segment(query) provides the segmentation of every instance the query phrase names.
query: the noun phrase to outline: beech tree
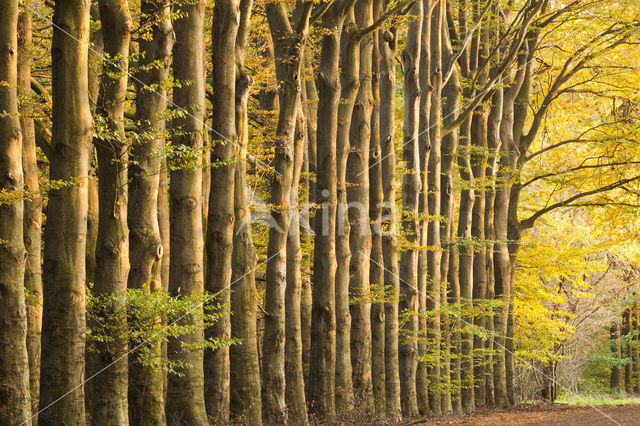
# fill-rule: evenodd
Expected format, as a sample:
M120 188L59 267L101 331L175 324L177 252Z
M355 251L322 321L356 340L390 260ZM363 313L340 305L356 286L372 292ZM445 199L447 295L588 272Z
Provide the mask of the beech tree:
M4 5L0 15L0 42L1 50L0 80L4 83L0 88L0 108L4 112L0 116L0 174L2 178L0 185L3 194L13 192L12 201L1 206L2 216L0 223L0 280L3 284L1 338L4 343L0 355L1 386L6 394L6 401L0 411L0 421L9 424L17 421L31 424L31 416L29 368L27 349L27 314L24 289L25 275L25 262L27 255L23 241L23 220L24 204L20 192L23 186L22 137L18 112L18 1L11 1Z

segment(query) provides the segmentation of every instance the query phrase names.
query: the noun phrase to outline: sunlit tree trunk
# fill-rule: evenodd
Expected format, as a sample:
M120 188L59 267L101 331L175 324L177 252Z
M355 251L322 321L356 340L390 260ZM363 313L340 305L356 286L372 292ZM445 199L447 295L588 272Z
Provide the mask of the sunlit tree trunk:
M496 192L494 204L495 238L493 257L495 268L495 295L503 304L494 319L494 328L496 333L495 346L494 382L495 386L495 404L499 407L505 407L510 405L507 390L506 351L506 341L511 295L511 264L508 243L508 226L509 202L512 183L512 174L515 169L519 155L519 151L514 141L514 104L524 78L525 71L522 66L515 73L504 93L500 137L501 143L499 168L496 179ZM528 55L522 53L519 57L518 66L522 64Z
M2 389L2 402L0 406L0 424L31 424L30 380L29 373L29 358L27 350L27 309L25 305L25 264L28 256L23 239L23 225L24 203L20 192L23 188L22 136L18 108L18 0L4 2L0 10L0 112L0 189L3 194L10 194L7 201L0 205L0 283L2 283L2 296L0 300L0 342L0 389Z
M441 298L454 306L458 306L460 302L460 289L457 260L457 248L454 244L453 238L456 232L454 224L454 169L458 140L458 131L453 131L442 137L441 214L443 219L441 223L441 244L443 248L443 254L441 270L441 278L447 285L443 285ZM459 335L460 319L454 315L447 317L445 324L448 330L444 333L446 345L451 355L449 361L444 364L448 371L442 371L444 386L451 390L445 396L446 406L457 412L461 411L460 388L460 380ZM447 123L455 119L460 107L461 90L460 79L457 69L454 69L449 80L443 87L443 122ZM449 64L453 57L453 53L451 44L447 37L443 42L444 63ZM455 273L449 273L453 269ZM447 401L448 397L453 401Z
M236 65L234 61L239 23L239 8L240 0L219 0L214 3L212 30L213 93L212 108L212 163L220 163L211 170L211 191L206 239L206 279L205 288L209 293L218 294L216 301L222 305L230 305L230 292L228 288L232 282L232 254L235 216L234 211L234 181L236 164L233 160L237 153L235 105ZM222 421L229 420L229 388L230 384L229 355L229 347L223 346L211 352L205 352L205 369L206 405L208 414ZM224 315L204 334L209 338L230 338L230 315Z
M301 307L301 296L303 273L301 238L301 216L299 206L299 196L301 180L304 159L306 123L301 105L297 114L294 141L294 166L290 200L292 214L289 232L287 236L287 281L285 293L285 308L286 312L285 327L286 336L285 347L285 378L286 382L285 393L289 421L295 424L304 424L308 422L302 358Z
M433 347L433 355L436 363L428 368L429 378L432 385L429 390L429 405L432 412L439 415L442 411L441 402L442 395L438 385L440 381L441 337L440 324L441 286L441 262L442 254L439 217L441 212L440 206L441 188L441 125L442 113L441 105L442 79L442 46L443 24L445 17L445 0L438 0L431 16L431 64L430 71L433 90L431 97L431 110L429 120L429 128L431 144L429 159L426 191L428 189L428 210L430 217L428 225L426 244L430 248L427 252L427 310L433 311L433 320L427 324L428 331L427 335L430 343Z
M172 167L170 175L170 244L181 249L171 251L169 291L174 296L191 296L201 294L203 290L203 256L202 183L201 158L195 155L194 164L185 164L178 160ZM199 154L203 147L204 116L205 110L205 85L203 68L204 42L203 30L205 2L201 0L194 3L181 5L176 10L182 14L174 23L176 38L173 50L174 77L184 84L173 89L173 103L187 112L184 116L173 118L173 127L181 131L173 136L172 143ZM182 376L173 374L169 376L167 399L167 422L179 422L187 424L207 424L204 395L202 307L200 306L182 320L197 327L194 332L170 340L168 347L169 358L175 361L186 361L191 365L181 370Z
M379 41L381 57L380 92L380 127L382 183L384 207L382 213L382 248L384 269L385 303L385 380L386 416L392 421L400 421L401 415L400 385L398 355L398 303L400 288L396 226L396 190L395 173L396 169L395 138L395 90L396 77L395 64L397 40L397 29L393 28L381 33Z
M349 237L349 244L351 252L349 290L351 300L350 311L352 319L351 336L351 362L353 370L354 395L365 412L373 413L374 407L371 371L371 322L370 279L371 234L369 212L369 159L371 128L371 115L373 106L372 91L372 63L373 35L369 34L360 39L358 55L360 59L358 92L355 101L349 133L350 147L346 171L347 183L347 199L351 207L348 212L351 231ZM356 26L361 29L373 24L373 0L358 0L354 9Z
M369 279L373 296L371 311L371 368L375 413L378 418L385 418L386 409L385 382L385 316L383 294L384 296L384 262L382 248L382 212L384 197L382 182L382 172L380 134L380 71L379 30L373 34L372 70L372 101L369 165L369 214L371 222L372 243ZM374 19L379 18L382 13L382 1L374 2L373 9Z
M417 278L418 258L418 251L416 247L420 242L419 215L418 207L421 184L420 176L421 164L418 145L419 107L421 92L419 84L419 66L420 62L423 6L420 1L412 6L410 13L411 19L407 32L407 43L402 54L402 59L404 70L404 93L403 154L405 165L402 187L402 229L411 247L401 253L400 268L400 287L399 312L401 316L402 334L399 339L399 360L402 412L405 417L415 417L419 415L417 403L416 384L417 351L415 334L417 330L418 320L416 313L418 306L418 282Z
M322 18L322 28L326 31L323 36L318 77L319 96L318 106L316 202L319 206L315 217L315 236L313 284L313 297L311 335L311 349L308 399L311 411L320 417L331 416L335 410L335 376L336 336L335 287L336 255L335 250L335 220L337 200L336 141L338 122L338 102L340 93L339 72L339 58L342 27L347 11L353 0L338 0L331 5Z
M267 255L265 307L266 311L263 344L263 417L267 424L286 422L285 383L285 295L287 279L286 268L286 246L291 218L290 196L294 171L296 115L300 107L300 77L303 49L312 3L304 1L297 5L298 14L295 31L289 21L287 9L283 3L275 4L267 4L265 8L274 46L276 77L279 89L279 111L275 142L274 175L271 186L270 213L276 224L270 228Z
M50 161L50 176L52 180L61 180L70 185L49 192L47 222L44 233L43 316L41 382L48 384L41 388L40 409L48 408L41 413L38 420L43 424L84 424L85 416L83 388L86 322L85 311L85 250L87 226L87 180L92 133L92 121L88 93L88 47L90 31L90 4L84 1L55 2L53 22L53 60L52 157ZM65 398L57 401L65 393Z
M335 395L336 411L343 412L353 409L353 376L351 350L351 334L352 320L349 304L350 267L352 254L349 242L351 228L348 213L348 203L346 183L346 173L350 147L349 131L353 115L354 104L360 82L358 74L360 65L359 41L355 37L357 30L354 20L353 8L351 9L346 19L341 40L340 67L340 83L341 91L338 109L337 152L337 194L338 200L335 238L337 266L335 277L336 305L336 356Z
M241 344L230 347L230 412L233 417L240 417L252 424L260 424L262 417L261 387L257 335L257 310L258 296L255 280L257 257L253 243L249 198L246 174L246 159L249 136L248 127L247 104L252 80L246 73L244 66L244 57L248 39L251 14L252 0L242 0L240 4L240 23L237 35L235 55L236 68L235 103L236 130L238 137L238 157L235 171L234 202L235 217L232 262L232 276L233 290L230 298L232 315L231 320L231 338L241 339Z
M165 251L160 231L159 218L160 181L164 161L156 154L165 144L166 121L162 118L167 106L166 82L168 78L174 36L170 18L169 2L144 1L140 6L145 18L153 20L149 39L140 39L141 69L136 75L136 118L141 131L147 136L143 143L133 145L131 151L132 164L129 168L129 195L128 216L130 232L130 248L131 268L128 279L129 288L143 289L146 294L163 291L161 276L161 263L167 263L169 253ZM129 419L132 424L156 424L165 422L164 407L164 376L162 368L149 368L136 361L134 356L129 369ZM150 349L151 356L162 357L162 343L156 343Z
M21 115L20 122L22 133L22 163L24 183L24 188L30 195L24 199L23 223L24 243L27 254L25 267L24 286L28 296L27 311L27 347L29 362L31 409L33 413L37 412L39 394L40 356L40 335L42 327L41 231L42 219L42 199L38 180L39 172L37 162L35 132L33 117L24 110ZM18 24L18 95L29 105L31 89L31 67L32 31L32 13L29 9L32 5L29 0L19 15Z
M103 38L105 60L96 112L105 122L104 136L94 138L97 154L98 196L99 208L98 231L96 246L96 271L94 291L97 296L107 296L111 301L102 308L113 334L108 336L112 339L108 344L97 344L98 351L93 358L90 374L101 371L92 381L92 418L99 423L114 421L121 424L129 422L127 397L128 385L127 340L120 335L120 330L126 327L126 291L129 268L129 230L127 224L127 207L128 193L127 178L128 146L124 131L124 115L128 77L129 51L131 19L127 2L116 0L100 0L99 7Z

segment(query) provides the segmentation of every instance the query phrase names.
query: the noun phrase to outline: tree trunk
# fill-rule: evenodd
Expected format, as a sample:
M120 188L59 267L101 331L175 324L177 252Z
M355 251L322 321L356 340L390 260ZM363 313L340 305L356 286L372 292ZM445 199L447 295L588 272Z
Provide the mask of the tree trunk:
M621 329L619 321L617 320L610 326L610 341L612 357L620 361L622 360L621 333ZM619 364L615 364L611 367L610 384L610 388L612 392L619 392L623 390L623 377L620 366Z
M487 256L485 265L487 281L486 299L491 302L495 297L495 282L493 256L495 236L494 221L494 208L498 154L501 144L499 132L502 115L503 90L499 87L492 98L492 104L487 126L487 147L488 153L486 174L485 201L485 212L484 216L486 245ZM484 358L485 380L486 392L485 396L487 405L492 407L495 403L495 397L493 368L494 364L493 359L494 343L493 339L488 339L485 345L486 352ZM487 310L484 321L485 327L490 336L494 329L494 318L492 310Z
M337 194L338 200L336 226L336 251L337 267L335 277L336 299L336 350L335 403L337 412L345 412L353 409L354 403L353 396L353 376L351 350L351 335L352 321L349 303L350 296L349 289L350 279L351 249L349 241L350 237L350 227L346 181L347 164L350 148L350 126L353 116L354 105L360 82L358 73L360 65L359 40L354 37L357 30L353 15L353 10L350 10L341 39L340 68L341 72L340 77L341 94L338 109L337 152Z
M218 295L217 301L223 306L230 304L230 292L228 288L232 282L232 255L234 231L234 182L236 164L233 160L237 153L237 145L235 109L236 64L230 59L235 57L239 18L239 8L240 0L219 0L214 3L212 29L213 96L212 107L212 128L213 136L212 163L221 163L211 171L211 192L206 240L206 277L205 290ZM229 419L229 403L230 372L229 347L223 346L205 354L205 369L206 405L208 414L223 422ZM231 333L230 316L226 311L206 333L207 338L229 338Z
M246 178L246 159L249 136L248 127L247 104L252 80L244 71L244 56L247 43L249 26L251 15L252 0L242 0L240 4L240 23L237 35L235 55L236 66L235 103L236 130L238 137L238 159L235 170L234 201L235 218L232 263L232 277L233 289L230 300L231 310L235 315L231 315L231 337L240 340L241 344L230 346L230 414L235 417L241 417L251 424L261 424L262 416L261 386L257 334L257 312L258 296L255 280L257 257L253 243L248 188Z
M427 255L428 284L426 293L428 298L427 310L433 311L433 321L427 325L428 329L427 337L433 348L433 355L436 363L428 369L431 386L429 394L429 403L431 411L438 416L442 411L441 403L440 380L441 339L440 322L441 285L440 281L442 251L440 233L440 222L441 172L441 125L442 57L442 42L443 24L445 17L445 0L438 0L431 17L431 64L430 71L433 90L431 97L431 108L429 120L431 147L429 158L427 182L428 196L428 211L430 216L426 241L429 248Z
M22 163L24 183L24 188L30 195L24 199L23 222L23 231L24 243L27 254L25 266L24 287L29 300L26 306L27 312L27 349L29 360L29 367L31 406L32 414L37 412L39 394L40 356L40 335L42 327L42 296L41 251L42 199L38 182L39 172L37 161L34 121L32 115L22 112L20 122L22 133ZM31 99L31 70L32 26L31 2L26 2L25 9L20 12L18 20L18 96L24 99Z
M514 123L514 104L524 77L524 71L519 68L513 80L504 92L502 118L500 129L500 137L502 145L500 151L500 164L496 179L496 192L494 206L495 236L496 241L493 255L495 267L495 296L502 301L503 305L494 318L494 329L496 333L495 346L496 361L494 367L495 401L496 405L502 408L510 405L507 390L506 351L506 341L511 295L511 264L508 244L508 229L509 202L512 183L512 174L515 169L519 155L519 151L514 141L513 127ZM527 54L521 54L518 66L526 58Z
M234 289L231 295L231 310L236 314L231 316L231 337L241 340L241 344L230 347L230 412L235 417L243 416L244 421L253 424L261 424L262 412L260 371L257 336L257 311L258 295L255 283L255 272L257 257L253 243L251 224L251 214L248 197L248 189L246 179L246 150L248 142L247 105L251 80L239 66L236 71L238 74L236 88L236 117L239 146L239 154L235 172L235 198L234 202L235 218L233 253L232 261Z
M291 220L291 191L294 174L295 138L296 115L300 107L300 77L303 49L311 6L304 1L301 12L300 21L296 23L296 28L305 28L298 33L293 30L289 21L287 10L283 3L266 5L265 9L273 41L277 84L279 88L279 111L275 142L274 175L271 185L270 200L270 214L276 223L270 228L267 255L265 307L266 311L263 342L263 417L267 424L286 422L285 383L285 296L287 280L287 262L286 251L287 237Z
M102 0L98 3L102 25L105 61L96 111L105 122L107 136L94 138L98 162L97 172L99 213L96 249L96 272L94 290L96 296L115 297L108 305L99 308L108 319L108 330L112 330L111 342L97 345L98 352L93 357L91 374L98 372L92 382L92 419L98 423L107 423L111 421L124 425L129 422L127 396L128 385L127 340L121 337L121 330L126 328L126 292L129 267L129 230L127 226L127 206L128 192L127 188L128 148L124 131L124 114L128 81L129 50L131 23L128 3L117 0Z
M174 296L196 296L203 293L202 195L201 158L197 155L193 164L173 163L170 175L170 244L181 249L171 251L169 292ZM173 51L174 57L174 77L182 83L189 81L189 85L173 88L173 102L185 112L184 116L173 119L173 127L181 130L172 140L174 146L181 146L198 154L202 151L205 110L205 84L203 68L204 42L203 30L205 2L201 0L192 4L180 6L177 10L183 14L174 23L176 40ZM182 321L187 324L196 324L198 331L169 340L168 351L171 360L188 362L188 366L181 371L182 377L174 374L169 376L167 403L167 421L188 424L207 424L204 397L202 307L198 307ZM185 351L184 345L191 346Z
M0 339L2 343L0 351L0 386L3 395L0 410L0 424L31 424L30 380L29 373L29 356L27 350L27 309L25 303L25 266L28 255L23 240L23 225L24 203L20 192L23 188L22 139L18 109L18 1L6 1L0 10L0 102L0 148L0 190L5 194L10 194L15 191L10 200L0 205L0 281L2 285L2 296L0 300Z
M350 301L350 311L352 319L351 338L351 362L353 370L354 395L360 406L368 415L374 412L371 365L371 305L370 284L371 234L369 212L369 159L371 128L371 116L373 107L372 90L372 63L373 35L369 34L360 40L358 54L360 58L358 91L353 110L349 133L350 147L346 171L347 184L346 191L350 208L348 212L350 227L349 243L351 252L349 289ZM373 0L358 0L354 8L356 27L363 29L373 24Z
M165 250L160 231L159 216L160 184L163 162L156 154L165 144L166 121L162 118L167 106L166 82L168 77L174 36L170 18L169 2L144 1L141 5L141 12L155 23L151 28L151 39L140 39L141 69L136 76L136 117L141 132L150 136L142 143L133 145L131 150L132 164L129 170L129 195L128 216L130 232L130 257L132 261L128 279L128 288L143 289L146 294L163 291L160 264L167 263L169 253ZM164 376L162 368L150 368L142 365L133 357L129 370L129 420L133 425L165 423ZM151 356L162 358L162 344L158 343L149 348ZM154 86L154 92L148 89Z
M90 32L90 3L83 1L55 2L52 50L53 58L52 157L50 161L50 178L73 184L49 192L47 221L44 233L43 316L41 380L48 385L41 388L40 409L46 409L39 414L41 424L85 424L84 392L83 388L86 322L85 311L85 258L88 202L87 182L92 131L92 121L88 93L88 47Z
M428 203L426 190L428 169L431 146L429 127L430 127L429 118L431 111L431 95L432 91L431 82L431 14L435 1L425 0L423 4L424 15L422 21L422 27L421 50L419 68L419 81L421 93L419 105L419 132L420 178L423 186L419 196L419 211L422 215L419 221L420 237L420 247L426 247L427 241L428 219ZM419 359L425 359L430 350L427 339L427 253L426 249L421 249L418 255L418 332L417 353ZM423 415L428 415L430 410L429 405L429 382L426 362L418 362L416 372L416 390L419 412Z
M292 184L290 196L290 204L292 208L291 227L287 236L287 281L285 293L285 307L286 311L285 328L286 335L285 348L285 376L286 382L285 393L288 410L288 420L294 424L308 424L302 357L301 308L302 270L303 270L302 259L301 235L299 203L299 187L304 158L305 142L305 120L301 105L297 115L294 148L294 166Z
M382 225L381 220L384 197L382 183L382 173L380 135L380 70L379 31L375 31L373 37L372 72L372 89L373 102L371 116L371 124L369 162L369 179L370 183L369 192L369 214L371 221L371 228L372 242L369 280L373 294L371 312L371 363L372 381L375 412L377 418L384 419L386 410L385 383L385 336L384 287L384 262L382 248ZM382 2L374 2L374 19L378 19L382 13Z
M380 111L380 127L382 182L384 205L382 216L382 250L384 263L385 323L385 380L386 416L391 421L398 421L402 418L401 409L398 352L398 302L400 290L400 285L398 265L398 245L396 231L396 191L395 174L396 170L395 137L395 90L396 74L395 65L397 41L397 28L392 28L380 34L381 58Z
M336 139L338 120L338 104L340 91L339 70L340 37L346 12L353 0L338 0L331 5L322 18L322 28L327 32L323 35L318 78L319 92L317 138L317 157L316 202L319 206L315 218L315 231L312 320L311 327L311 349L308 399L312 412L320 417L329 417L335 412L335 396L336 321L335 302L335 283L336 261L335 242L337 193L336 148Z
M454 306L454 313L460 302L460 283L458 273L459 265L454 265L457 261L457 251L453 242L456 231L454 224L454 169L458 140L458 132L454 131L442 137L441 204L441 244L443 248L443 255L441 269L441 276L446 283L442 289L441 300ZM460 319L449 315L444 322L447 329L444 335L446 340L444 346L447 350L448 359L445 363L445 370L442 374L445 387L448 391L443 399L446 410L462 411L460 395L460 361L458 347L460 332ZM461 88L458 72L455 70L443 88L443 122L447 123L454 120L460 108ZM450 42L446 36L443 41L444 63L449 63L453 57L453 50ZM450 273L451 268L455 270L455 274Z
M417 302L418 286L417 276L418 258L418 250L414 247L420 243L419 214L420 175L421 165L418 146L419 108L421 92L419 84L419 67L420 61L423 6L420 1L412 6L410 13L412 17L407 31L407 43L402 55L404 71L404 89L403 158L405 162L406 171L403 177L402 190L402 228L410 248L401 254L400 269L401 287L399 305L399 313L403 316L401 326L403 330L399 345L399 360L402 412L405 417L414 418L419 415L417 403L416 384L417 351L415 334L418 326L418 319L415 313L418 308Z

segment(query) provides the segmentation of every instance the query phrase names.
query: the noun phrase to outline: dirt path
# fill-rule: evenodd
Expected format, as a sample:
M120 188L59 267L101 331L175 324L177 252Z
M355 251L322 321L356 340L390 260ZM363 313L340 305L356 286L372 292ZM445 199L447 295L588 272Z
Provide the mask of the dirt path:
M579 407L572 407L557 405L546 405L542 406L524 406L501 412L491 411L477 413L473 415L451 416L445 416L413 423L417 425L524 425L576 426L625 425L640 425L640 405L633 406Z

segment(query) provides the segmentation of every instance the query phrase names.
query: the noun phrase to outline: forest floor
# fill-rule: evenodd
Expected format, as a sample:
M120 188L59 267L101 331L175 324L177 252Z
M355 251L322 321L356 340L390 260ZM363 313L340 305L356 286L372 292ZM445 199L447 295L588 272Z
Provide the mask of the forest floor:
M471 415L453 415L437 417L409 423L404 425L483 425L545 425L580 426L587 425L591 426L610 425L640 425L640 405L600 406L572 406L557 404L540 405L519 406L508 410L500 411L491 410L477 412Z

